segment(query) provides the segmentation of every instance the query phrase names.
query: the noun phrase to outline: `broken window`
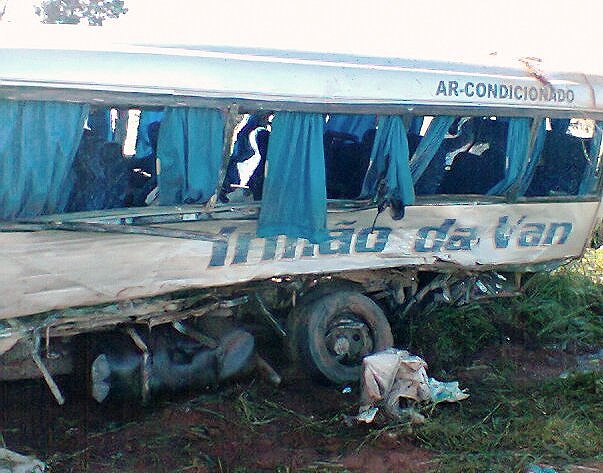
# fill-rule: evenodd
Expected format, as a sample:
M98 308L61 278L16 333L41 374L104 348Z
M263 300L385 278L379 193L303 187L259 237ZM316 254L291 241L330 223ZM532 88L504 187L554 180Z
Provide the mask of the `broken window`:
M589 119L567 118L563 119L553 118L547 118L543 123L535 145L536 159L533 165L533 176L526 187L525 196L530 197L540 197L582 195L592 194L596 190L601 147L601 123Z
M531 120L527 118L505 118L488 116L480 117L463 117L440 116L436 117L426 117L430 124L423 130L421 135L413 137L418 143L417 148L411 159L411 167L415 181L415 190L418 195L461 194L499 195L504 193L518 177L528 146Z

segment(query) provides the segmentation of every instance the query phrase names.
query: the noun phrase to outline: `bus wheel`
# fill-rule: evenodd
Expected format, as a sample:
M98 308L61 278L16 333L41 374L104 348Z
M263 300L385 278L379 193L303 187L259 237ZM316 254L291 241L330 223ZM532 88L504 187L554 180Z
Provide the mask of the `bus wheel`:
M360 381L362 360L364 356L393 346L393 338L389 322L380 307L369 298L357 292L343 291L325 295L315 300L300 311L296 337L301 360L309 369L311 374L324 378L337 384Z

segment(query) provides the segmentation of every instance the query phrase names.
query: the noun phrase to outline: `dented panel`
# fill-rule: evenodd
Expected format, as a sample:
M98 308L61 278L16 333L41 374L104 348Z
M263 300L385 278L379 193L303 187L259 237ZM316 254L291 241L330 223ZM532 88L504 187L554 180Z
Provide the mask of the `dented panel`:
M216 287L282 275L325 273L363 269L414 267L481 269L492 267L531 265L580 256L589 237L593 220L598 210L598 202L564 203L417 206L409 207L403 220L393 221L387 212L378 217L374 228L375 209L329 213L330 240L319 245L283 236L276 238L259 238L255 236L256 222L251 220L226 220L183 223L167 227L223 235L224 239L214 242L144 235L53 231L0 233L1 295L0 318L7 318L76 306L96 304L163 294L186 288Z

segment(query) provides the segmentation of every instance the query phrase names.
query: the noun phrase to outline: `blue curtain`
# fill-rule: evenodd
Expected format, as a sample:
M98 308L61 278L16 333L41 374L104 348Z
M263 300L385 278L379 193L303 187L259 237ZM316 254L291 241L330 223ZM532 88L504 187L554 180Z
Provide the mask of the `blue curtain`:
M535 171L543 150L547 131L546 130L546 119L541 119L540 123L538 127L537 134L530 158L530 159L520 180L518 190L518 196L524 196L534 176Z
M156 151L155 147L158 143L153 143L153 138L151 135L151 125L157 122L161 122L164 115L164 110L143 110L140 112L139 121L136 141L135 158L144 158L150 156L154 156Z
M597 180L597 169L599 161L600 151L602 140L603 132L602 128L603 122L596 120L593 138L591 140L589 148L588 164L584 172L584 176L580 185L578 195L586 195L595 191Z
M379 118L375 139L371 155L369 167L366 174L361 194L362 197L377 197L379 201L383 200L386 205L390 204L395 208L413 204L415 200L414 187L409 165L409 152L407 136L403 121L400 116L386 116ZM380 182L385 185L380 190Z
M424 120L424 117L420 116L416 116L411 119L408 129L408 134L420 135L420 134Z
M313 243L319 243L328 239L326 224L326 184L323 139L324 125L324 118L321 114L296 112L277 112L273 119L267 158L267 172L264 184L263 195L258 227L258 236L266 237L284 234L291 237L299 237L307 239Z
M71 178L72 164L82 136L84 123L88 112L88 106L79 104L31 101L19 102L0 100L0 219L11 219L53 213L60 213L65 210L73 185Z
M530 135L531 118L523 117L515 117L509 119L509 124L507 138L506 152L507 162L506 171L504 179L492 187L487 193L487 195L500 195L505 193L517 180L520 176L524 167L524 162L526 158Z
M172 205L186 203L204 203L215 193L222 163L224 119L222 113L217 109L183 108L168 108L162 121L159 133L157 155L160 163L158 179L159 189L159 201L161 205Z
M447 133L455 118L452 116L438 116L431 121L425 135L421 140L410 162L410 169L415 184L423 174L431 161L440 147Z
M111 142L113 141L113 131L111 125L111 107L105 107L92 110L89 113L87 122L90 130L95 136L104 141Z

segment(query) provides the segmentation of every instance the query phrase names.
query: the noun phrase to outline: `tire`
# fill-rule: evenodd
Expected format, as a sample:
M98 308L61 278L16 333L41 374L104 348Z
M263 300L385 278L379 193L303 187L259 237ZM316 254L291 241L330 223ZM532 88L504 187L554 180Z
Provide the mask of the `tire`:
M300 353L299 336L305 332L305 326L307 323L307 318L306 314L308 307L317 300L325 296L333 293L345 291L354 292L360 292L362 288L361 284L346 280L335 279L323 282L313 287L300 297L297 305L291 311L288 316L287 324L289 341L288 346L288 353L290 361L295 365L299 365L301 360Z
M296 336L299 353L302 362L313 376L327 380L336 384L343 384L360 381L362 361L364 356L393 346L393 338L389 322L380 307L369 298L357 292L343 291L325 295L313 301L298 312L299 322Z

